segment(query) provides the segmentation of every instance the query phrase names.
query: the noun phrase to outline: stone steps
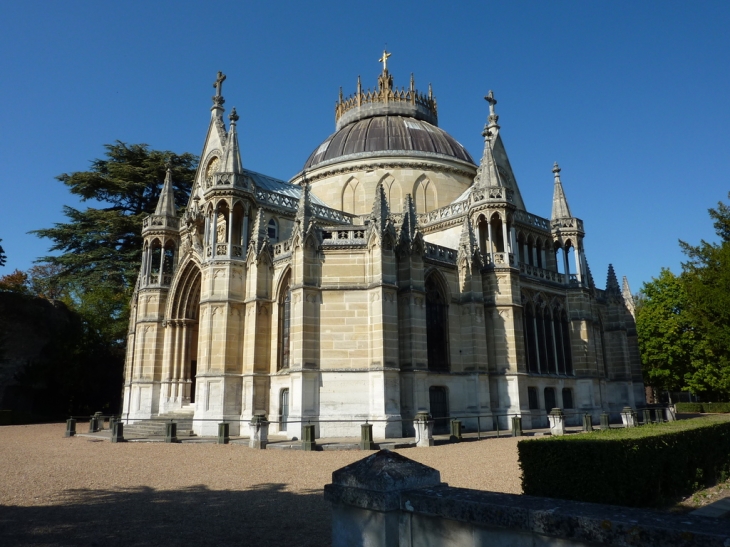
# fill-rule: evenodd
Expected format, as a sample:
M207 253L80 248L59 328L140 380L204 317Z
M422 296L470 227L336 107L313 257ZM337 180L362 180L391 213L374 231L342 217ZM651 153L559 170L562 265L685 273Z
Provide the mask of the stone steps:
M177 424L177 429L176 433L177 437L188 437L195 436L192 427L193 410L178 410L159 415L152 420L144 420L135 422L124 426L124 437L138 437L165 436L166 432L166 426L171 420Z

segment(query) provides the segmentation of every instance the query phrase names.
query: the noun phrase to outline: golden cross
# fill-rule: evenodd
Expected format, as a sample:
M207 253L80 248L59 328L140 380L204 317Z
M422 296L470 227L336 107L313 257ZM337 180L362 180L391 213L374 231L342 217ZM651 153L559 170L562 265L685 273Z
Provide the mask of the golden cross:
M388 53L385 49L382 56L378 61L383 63L383 71L387 73L387 60L392 54L393 53Z

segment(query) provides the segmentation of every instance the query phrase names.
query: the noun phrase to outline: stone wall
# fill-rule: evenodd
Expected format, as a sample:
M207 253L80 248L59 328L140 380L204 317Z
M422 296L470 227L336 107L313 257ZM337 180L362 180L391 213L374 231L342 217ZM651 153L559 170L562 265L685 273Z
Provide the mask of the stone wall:
M333 483L325 486L325 498L333 504L332 547L413 547L418 546L461 547L501 546L518 547L593 547L598 546L727 547L730 543L730 522L724 520L554 499L454 488L440 482L439 472L394 452L382 451L333 472Z

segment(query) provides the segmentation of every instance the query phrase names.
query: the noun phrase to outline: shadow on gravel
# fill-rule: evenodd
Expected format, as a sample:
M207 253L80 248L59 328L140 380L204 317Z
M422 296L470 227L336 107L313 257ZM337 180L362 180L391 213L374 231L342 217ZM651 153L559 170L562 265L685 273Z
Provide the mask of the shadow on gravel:
M70 492L71 496L63 505L26 507L0 506L0 545L5 547L34 545L53 546L178 546L193 547L209 545L315 547L331 545L330 506L325 502L321 490L303 494L287 492L283 484L261 484L252 489L241 491L211 490L202 485L180 490L156 490L144 487L117 491L75 490Z

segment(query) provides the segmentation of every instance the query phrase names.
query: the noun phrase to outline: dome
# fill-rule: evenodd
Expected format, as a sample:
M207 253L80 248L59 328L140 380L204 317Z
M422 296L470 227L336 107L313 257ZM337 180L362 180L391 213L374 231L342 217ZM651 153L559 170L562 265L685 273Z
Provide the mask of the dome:
M415 155L431 155L444 156L474 164L473 159L462 145L446 132L426 121L407 116L389 115L378 115L348 123L339 129L319 146L309 157L304 166L305 171L325 162L333 162L345 160L356 154L360 157L372 155L381 155L385 152L415 152Z

